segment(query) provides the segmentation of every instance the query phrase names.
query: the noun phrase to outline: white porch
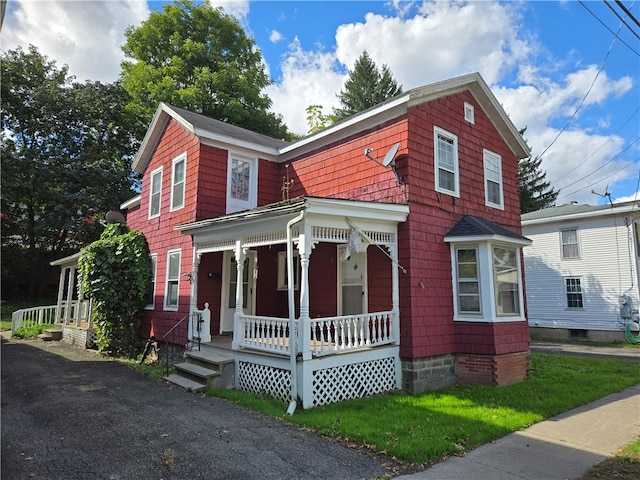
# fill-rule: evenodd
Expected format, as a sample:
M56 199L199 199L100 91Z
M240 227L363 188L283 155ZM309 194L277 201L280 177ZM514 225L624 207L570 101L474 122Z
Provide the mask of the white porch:
M199 296L199 284L207 276L197 274L204 255L215 254L233 257L236 279L248 278L247 282L236 281L230 294L235 296L232 336L211 336L208 323L200 332L189 331L190 340L199 334L205 348L231 340L227 353L233 357L235 365L234 388L255 393L267 393L290 404L290 409L300 400L304 409L352 398L356 398L401 388L401 368L399 356L399 265L397 259L397 224L406 220L409 206L317 198L301 198L287 202L182 226L177 229L192 236L194 248L193 272L187 272L191 282L191 312L197 312L198 301L210 303L212 312L219 308L221 331L225 312L225 284L223 280L219 306ZM333 244L338 250L348 248L352 256L340 260L355 269L352 260L366 248L375 250L378 264L385 263L386 271L377 289L384 288L391 307L378 311L370 311L369 305L379 305L363 280L361 310L340 296L354 291L341 287L339 278L309 279L311 260L317 257L320 267L327 259L314 251L321 244ZM278 254L269 252L272 247L286 253L286 277L297 280L285 284L288 316L271 316L256 314L243 297L253 294L258 274L263 268L257 250L271 262ZM311 313L314 297L325 282L322 291L329 291L335 286L339 305L333 307L339 315L324 316ZM262 283L259 293L262 297L276 294L277 286ZM248 275L246 266L255 261ZM231 276L223 272L223 279Z

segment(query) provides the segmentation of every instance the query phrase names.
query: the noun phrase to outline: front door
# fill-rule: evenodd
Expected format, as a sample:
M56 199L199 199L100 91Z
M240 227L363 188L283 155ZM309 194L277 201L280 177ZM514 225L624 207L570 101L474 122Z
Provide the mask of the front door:
M234 328L233 322L236 305L236 290L238 281L237 274L237 264L232 252L226 251L224 255L223 282L221 296L222 300L221 305L221 309L220 334L228 334L233 332ZM243 314L253 315L255 311L255 279L256 251L247 251L242 277L243 293Z
M349 257L343 260L345 253L346 246L338 246L338 259L339 263L338 272L338 315L345 316L366 313L366 289L367 291L366 282L367 277L366 262L366 252L356 253L351 253Z

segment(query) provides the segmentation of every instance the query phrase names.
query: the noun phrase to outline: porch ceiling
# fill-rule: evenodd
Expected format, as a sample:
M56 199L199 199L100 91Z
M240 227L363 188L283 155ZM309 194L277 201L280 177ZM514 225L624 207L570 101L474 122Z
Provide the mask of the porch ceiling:
M259 245L286 243L286 224L304 211L304 218L296 225L298 233L308 228L309 234L316 228L340 229L348 232L351 227L350 222L363 231L373 234L395 234L398 223L405 222L409 212L409 205L357 201L311 197L301 197L285 202L281 202L254 209L178 226L176 230L184 234L192 235L194 244L209 244L212 250L225 250L234 248L236 240L242 238L247 242ZM334 241L342 242L344 237L338 236Z

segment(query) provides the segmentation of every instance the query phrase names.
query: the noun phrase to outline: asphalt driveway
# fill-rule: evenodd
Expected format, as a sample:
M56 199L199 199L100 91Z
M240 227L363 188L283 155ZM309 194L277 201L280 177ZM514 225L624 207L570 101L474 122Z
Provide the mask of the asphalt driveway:
M260 414L220 399L204 397L148 378L91 352L57 342L3 340L1 347L1 456L0 472L2 480L25 479L69 480L112 479L261 479L296 480L341 479L369 479L389 474L380 461L277 419Z

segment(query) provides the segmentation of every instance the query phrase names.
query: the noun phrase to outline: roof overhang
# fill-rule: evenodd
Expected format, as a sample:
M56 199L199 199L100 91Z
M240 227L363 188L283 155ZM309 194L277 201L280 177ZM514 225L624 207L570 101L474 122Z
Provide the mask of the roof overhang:
M522 219L521 223L523 227L527 226L540 225L559 222L578 221L593 218L619 214L629 215L634 213L640 215L640 205L638 201L621 204L613 204L613 206L604 205L591 207L586 210L571 212L571 206L551 207L543 210L538 214L543 214L544 210L549 210L548 215L530 219ZM525 214L521 217L524 217L532 214ZM530 212L534 214L539 212ZM580 207L587 207L583 205Z
M522 247L531 245L533 242L529 239L525 237L518 238L511 236L492 234L488 234L486 235L454 236L445 236L444 241L448 243L481 243L486 242L508 244L522 246Z
M62 268L75 266L78 264L78 260L80 256L81 252L78 252L74 254L51 262L50 263L51 266L59 266Z

